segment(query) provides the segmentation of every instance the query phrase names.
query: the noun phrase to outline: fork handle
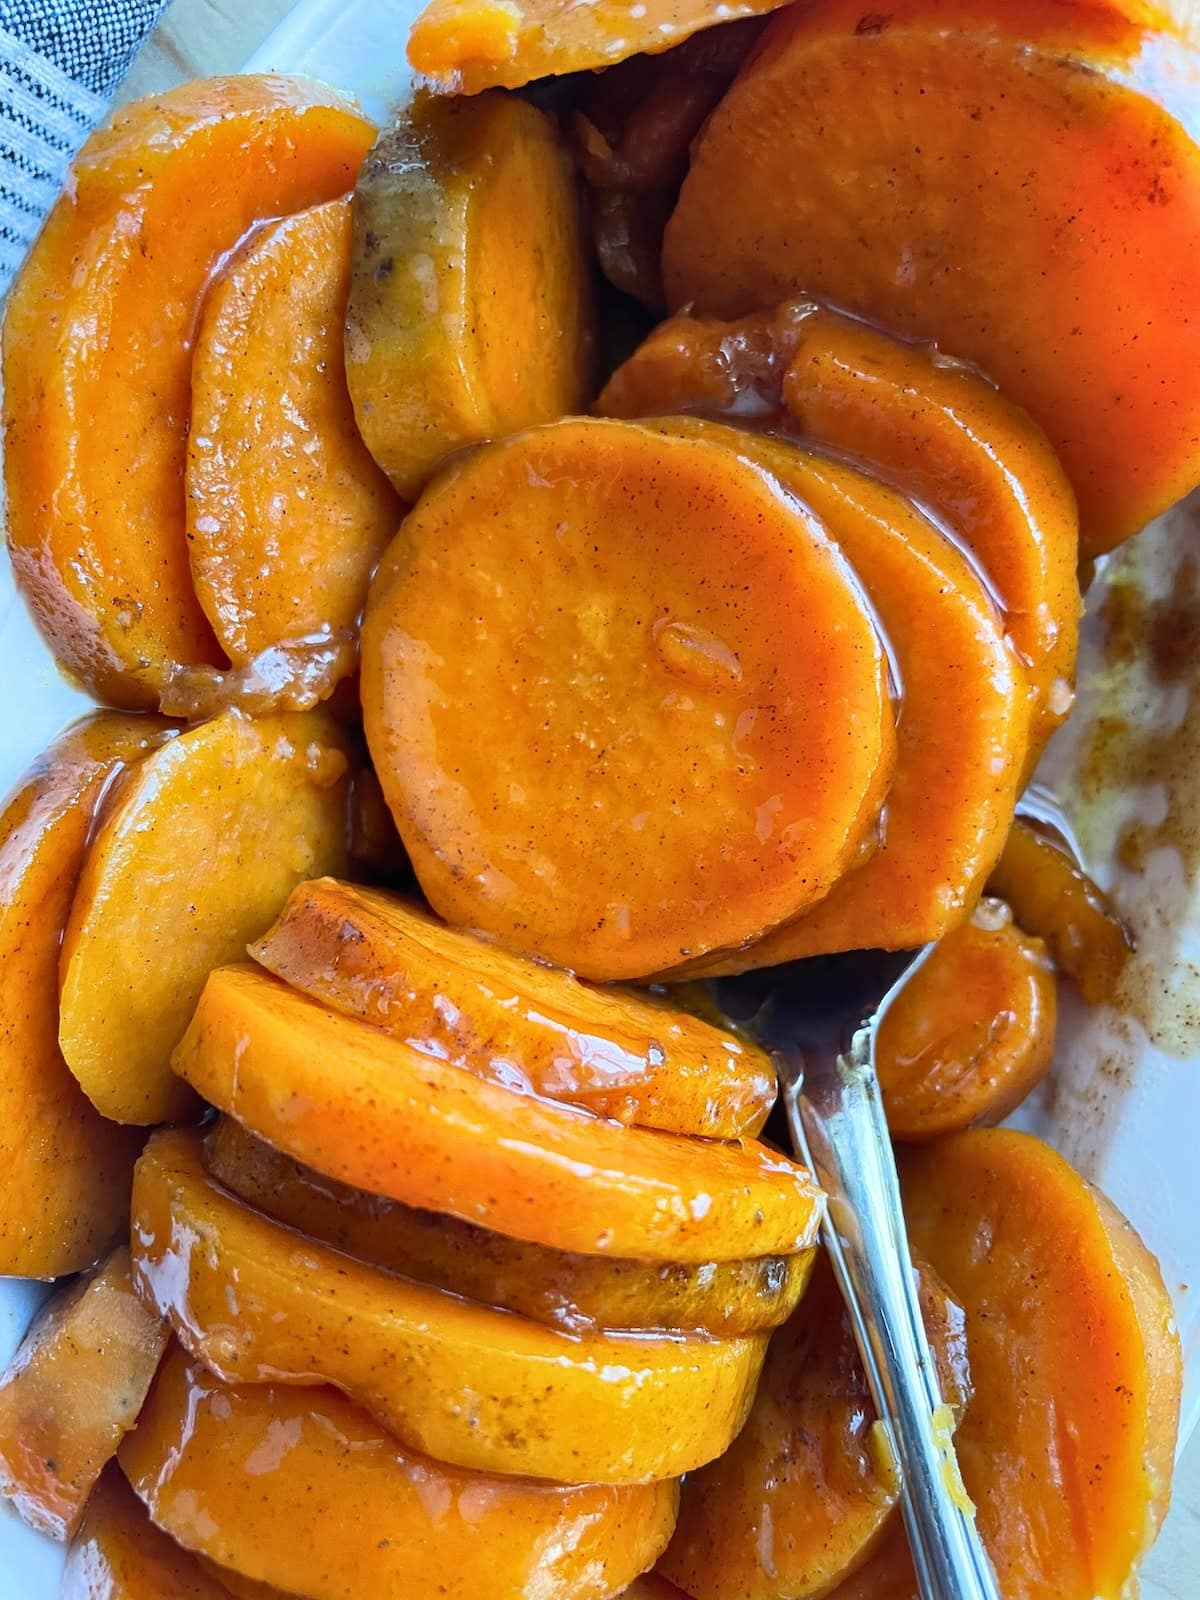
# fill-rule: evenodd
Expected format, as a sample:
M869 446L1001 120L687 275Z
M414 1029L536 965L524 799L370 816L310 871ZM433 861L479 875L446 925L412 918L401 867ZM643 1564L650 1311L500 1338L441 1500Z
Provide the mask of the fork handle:
M1000 1600L996 1582L960 1479L949 1430L936 1428L934 1412L943 1403L920 1312L893 1154L872 1060L873 1026L861 1027L833 1066L805 1075L802 1058L782 1054L779 1062L788 1118L796 1150L830 1197L824 1236L851 1318L872 1393L900 1469L903 1514L922 1600Z

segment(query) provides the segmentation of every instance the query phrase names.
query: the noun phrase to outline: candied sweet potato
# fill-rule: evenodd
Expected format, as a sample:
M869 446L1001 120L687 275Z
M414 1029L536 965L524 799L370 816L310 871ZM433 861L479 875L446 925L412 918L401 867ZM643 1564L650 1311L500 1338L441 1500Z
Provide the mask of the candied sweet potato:
M647 0L641 5L631 5L625 0L599 0L582 7L573 0L431 0L409 31L408 61L415 70L469 96L496 85L518 88L538 78L605 68L639 54L662 52L716 23L763 14L777 8L785 0L725 0L718 8L698 0Z
M967 914L1002 848L1026 754L1029 716L1025 680L1005 641L1000 618L965 557L898 494L843 463L814 456L787 442L691 417L657 423L664 431L723 440L726 448L762 465L818 515L858 570L894 653L901 696L895 777L888 796L885 834L877 853L844 877L818 905L742 950L715 953L682 969L690 974L735 972L808 956L862 948L906 948L940 937ZM936 618L937 649L929 648L927 630Z
M685 1480L676 1531L659 1569L697 1600L798 1600L823 1595L867 1557L894 1520L900 1487L888 1445L881 1432L848 1317L829 1262L824 1259L800 1308L773 1339L747 1426L724 1457ZM928 1266L918 1263L921 1310L944 1401L957 1416L970 1393L963 1313Z
M742 943L818 901L870 845L891 774L894 739L883 647L859 585L821 525L755 464L714 438L666 437L635 424L592 419L561 421L483 448L440 476L408 518L373 582L363 632L362 704L375 767L424 891L439 914L598 979L644 976L716 947ZM482 727L503 727L503 741L480 739Z
M353 269L346 330L346 370L359 428L375 458L403 497L413 500L440 461L458 448L583 409L590 394L593 334L592 286L576 179L552 118L522 99L498 91L474 100L438 98L419 92L378 142L363 166L355 196Z
M709 1023L633 993L583 984L567 972L511 954L498 945L447 927L410 901L326 879L298 886L274 926L250 948L255 959L291 986L348 1015L361 1017L419 1048L507 1086L583 1107L620 1121L682 1133L729 1138L759 1131L775 1098L775 1072L769 1059L759 1047Z
M189 1351L227 1382L329 1383L351 1396L409 1446L436 1459L483 1471L582 1483L632 1483L679 1476L722 1453L745 1419L766 1347L765 1334L727 1340L597 1332L566 1333L378 1270L294 1233L240 1203L204 1174L198 1133L178 1131L154 1135L137 1166L132 1196L135 1277Z
M351 258L350 200L345 196L273 222L251 235L221 270L205 298L195 338L186 478L189 557L196 594L220 644L235 668L288 641L354 641L371 571L401 519L401 505L359 436L346 382L343 343ZM309 705L332 691L332 682L304 686Z
M251 1205L300 1232L386 1270L564 1329L697 1330L719 1337L742 1336L778 1326L792 1313L807 1283L815 1251L737 1261L693 1264L650 1262L564 1252L508 1238L442 1214L415 1210L326 1178L251 1135L231 1118L221 1118L204 1140L204 1167L226 1188Z
M111 1464L102 1474L88 1502L85 1516L68 1552L58 1600L226 1600L229 1591L205 1572L196 1558L155 1527L118 1467Z
M883 1016L877 1038L875 1060L889 1129L898 1140L924 1140L1001 1120L1020 1103L1049 1068L1053 1056L1056 1016L1056 983L1044 943L1014 926L1010 910L997 900L982 901L971 920L949 933L903 987Z
M4 1171L5 1198L0 1210L0 1274L51 1279L89 1266L112 1244L127 1218L129 1182L141 1137L104 1119L94 1110L67 1067L59 1047L59 949L98 808L113 779L164 740L173 729L157 719L102 713L76 724L46 751L14 791L0 816L0 1170Z
M430 1057L360 1021L333 1013L251 967L231 967L212 974L174 1059L176 1070L211 1102L293 1157L356 1188L453 1215L532 1242L584 1253L678 1262L706 1262L794 1252L814 1244L824 1201L807 1171L755 1142L720 1143L631 1128L505 1089Z
M772 304L797 291L819 294L906 334L936 339L946 352L976 362L1044 428L1079 496L1082 554L1091 557L1126 538L1200 479L1200 401L1192 376L1200 363L1200 325L1191 313L1200 289L1200 153L1189 131L1199 77L1195 57L1171 30L1154 31L1112 5L1011 0L903 0L868 15L858 0L817 0L782 11L694 145L692 166L665 234L664 271L669 303L727 317Z
M170 1072L170 1058L210 969L243 953L248 940L263 932L297 883L314 874L346 870L346 776L351 748L346 732L322 713L285 713L252 721L229 711L219 718L189 730L143 761L123 787L91 843L62 943L59 1039L65 1058L94 1106L119 1122L153 1123L184 1115L195 1100Z
M1021 817L1013 824L1002 854L989 879L989 892L1009 902L1021 927L1045 940L1058 968L1074 980L1084 1000L1096 1005L1111 1000L1131 949L1129 934L1106 897L1066 849L1033 821Z
M44 1306L0 1382L0 1490L29 1525L60 1540L74 1532L94 1483L135 1421L167 1343L167 1328L133 1291L129 1251L121 1247L93 1273L66 1286Z
M221 663L216 641L193 591L185 533L184 475L193 323L213 266L256 221L332 198L348 190L374 132L369 123L329 89L300 79L252 75L201 80L121 109L76 157L68 190L57 204L7 299L3 343L7 527L15 577L58 660L102 700L129 707L154 707L177 668Z
M527 1600L604 1600L654 1563L673 1527L678 1493L673 1483L567 1488L470 1472L412 1455L375 1422L332 1389L258 1385L228 1388L176 1347L169 1351L135 1432L125 1441L120 1463L158 1526L189 1547L244 1575L317 1600L393 1600L434 1591L447 1600Z

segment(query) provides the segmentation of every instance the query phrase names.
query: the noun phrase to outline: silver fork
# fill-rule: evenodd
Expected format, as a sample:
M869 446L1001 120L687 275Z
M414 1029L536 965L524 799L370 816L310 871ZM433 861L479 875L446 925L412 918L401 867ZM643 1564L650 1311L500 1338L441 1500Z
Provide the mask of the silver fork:
M1000 1600L997 1584L961 1482L950 1432L937 1421L942 1399L919 1308L896 1171L874 1065L877 1030L885 1010L929 952L868 952L806 961L715 983L716 998L727 1013L748 1023L773 1053L794 1149L825 1189L830 1201L823 1236L850 1314L872 1393L900 1473L903 1516L922 1600Z

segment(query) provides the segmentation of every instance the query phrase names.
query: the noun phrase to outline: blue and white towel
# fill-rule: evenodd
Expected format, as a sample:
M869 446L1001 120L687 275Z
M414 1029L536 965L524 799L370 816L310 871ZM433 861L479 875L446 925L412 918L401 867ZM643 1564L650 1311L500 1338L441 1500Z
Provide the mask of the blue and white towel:
M0 0L0 297L5 292L62 185L68 163L95 124L101 119L136 53L165 8L169 0Z

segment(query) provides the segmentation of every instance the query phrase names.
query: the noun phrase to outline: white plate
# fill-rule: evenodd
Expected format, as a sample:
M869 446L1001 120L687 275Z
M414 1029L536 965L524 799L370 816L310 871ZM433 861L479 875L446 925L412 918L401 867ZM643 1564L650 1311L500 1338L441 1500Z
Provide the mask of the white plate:
M1061 795L1090 860L1107 883L1115 881L1140 937L1138 1022L1106 1008L1086 1015L1076 1006L1064 1020L1058 1062L1049 1088L1023 1109L1017 1120L1050 1140L1109 1193L1158 1253L1178 1308L1187 1364L1183 1438L1200 1414L1200 1171L1196 1148L1200 1119L1200 848L1200 664L1196 664L1191 705L1186 684L1155 684L1141 660L1106 667L1094 618L1083 658L1081 704L1043 767ZM247 69L306 73L353 92L376 118L401 96L410 77L404 59L404 39L420 0L302 0L248 62ZM0 730L0 791L6 790L65 723L86 710L87 700L64 685L12 588L5 559L0 555L0 680L10 686ZM1170 786L1193 801L1194 813L1175 828L1159 827L1143 878L1116 867L1116 843L1131 816L1148 816L1155 824L1164 808L1161 779L1147 780L1147 763L1133 742L1121 750L1122 771L1110 770L1100 786L1084 782L1090 736L1098 718L1122 717L1143 736L1176 735ZM1160 596L1173 594L1184 550L1200 548L1200 505L1167 518L1112 562L1089 597L1093 612L1112 585L1133 572ZM52 1600L62 1551L27 1531L7 1509L0 1510L0 1600ZM8 1358L42 1292L34 1285L0 1279L0 1365Z

